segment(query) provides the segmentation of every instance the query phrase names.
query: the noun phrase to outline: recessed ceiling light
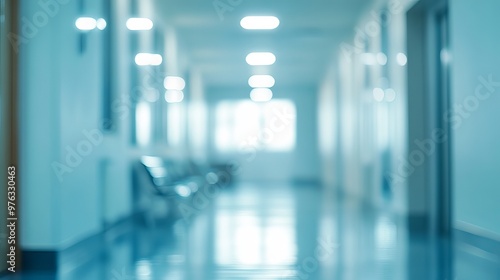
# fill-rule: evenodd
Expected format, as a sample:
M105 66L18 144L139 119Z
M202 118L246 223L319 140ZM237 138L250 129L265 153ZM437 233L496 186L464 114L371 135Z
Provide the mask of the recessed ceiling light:
M396 93L394 89L390 88L385 90L385 99L387 102L391 102L395 101L396 97Z
M275 63L276 59L275 55L273 53L267 52L252 52L246 56L246 62L250 65L254 66L259 65L271 65Z
M374 100L378 102L382 102L384 99L385 94L383 89L379 88L374 88L373 91L373 96Z
M244 29L253 30L257 29L268 30L277 28L279 26L280 22L278 18L273 16L248 16L243 18L240 22L240 24Z
M405 66L407 63L407 56L405 54L400 52L399 54L398 52L396 59L397 57L397 63L401 66Z
M79 17L75 22L75 26L80 30L87 31L95 29L97 27L97 23L96 19L89 17Z
M174 76L167 76L164 80L164 85L165 89L170 90L175 90L182 91L185 87L186 84L184 79L180 77Z
M254 75L250 77L248 81L249 86L253 88L269 88L273 87L275 83L275 79L272 76L268 75Z
M149 30L153 28L153 23L150 19L146 18L129 18L126 23L127 28L130 30Z
M100 18L96 20L96 27L100 30L104 30L106 28L107 24L106 20L102 18Z
M144 53L138 53L135 57L135 61L137 65L142 66L148 66L148 65L152 66L156 66L161 64L162 62L162 56L158 54Z
M251 100L255 102L266 102L271 100L273 96L273 94L271 90L267 88L256 88L251 91L250 96Z
M165 93L165 99L167 103L177 103L182 102L182 101L184 98L184 94L182 91L178 90L167 90Z
M387 56L383 53L382 54L381 52L376 55L376 59L379 65L386 65L388 60Z

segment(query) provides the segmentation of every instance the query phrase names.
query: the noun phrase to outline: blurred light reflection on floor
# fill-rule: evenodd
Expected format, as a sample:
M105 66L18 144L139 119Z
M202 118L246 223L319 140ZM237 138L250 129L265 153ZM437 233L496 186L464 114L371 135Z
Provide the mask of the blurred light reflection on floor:
M88 248L99 256L83 265L80 260L64 260L58 279L110 279L114 280L135 279L145 280L166 279L170 280L303 279L318 280L322 279L371 280L437 279L432 275L438 275L439 266L427 266L433 259L433 243L425 238L410 238L404 219L387 211L376 211L355 200L342 199L315 186L301 186L258 184L242 184L232 189L227 189L210 200L200 215L188 223L182 220L172 225L159 225L149 228L139 221L127 227L112 230L106 234L102 248ZM465 275L481 275L481 280L498 279L496 264L477 259L467 262L471 257L458 252L456 263L460 264L456 272ZM54 279L54 275L47 273L24 274L16 279ZM418 270L418 275L408 272ZM457 277L456 279L474 279Z

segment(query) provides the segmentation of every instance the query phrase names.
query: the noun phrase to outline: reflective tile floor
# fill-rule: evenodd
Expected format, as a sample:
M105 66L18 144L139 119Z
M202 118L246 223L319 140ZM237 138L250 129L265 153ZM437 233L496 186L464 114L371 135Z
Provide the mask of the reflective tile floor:
M31 273L3 279L96 279L116 280L181 279L194 280L283 279L308 279L312 280L333 279L348 280L463 279L500 280L500 264L497 259L485 258L471 250L453 249L446 240L435 240L408 231L405 219L392 214L389 210L373 210L358 202L327 193L316 186L265 185L259 184L241 184L235 187L179 205L184 218L174 223L146 222L140 219L113 229L104 234L101 245L87 248L90 259L78 255L63 260L57 273Z

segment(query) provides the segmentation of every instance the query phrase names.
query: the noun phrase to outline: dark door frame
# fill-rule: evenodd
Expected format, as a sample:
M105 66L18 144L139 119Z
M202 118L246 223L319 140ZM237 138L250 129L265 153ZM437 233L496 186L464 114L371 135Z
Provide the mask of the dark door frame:
M422 0L408 12L407 19L408 71L408 110L409 152L422 149L415 144L415 140L428 141L429 145L433 145L432 151L427 151L425 161L409 179L409 197L408 202L411 208L414 204L420 203L417 207L427 209L419 228L442 237L450 237L452 232L452 192L450 148L452 141L449 126L445 118L450 106L449 73L450 69L449 62L442 59L442 50L448 48L448 25L447 20L448 0ZM436 133L442 136L436 138Z
M19 181L18 158L19 128L18 95L18 49L11 40L18 33L19 4L19 0L0 0L1 10L1 15L3 18L0 42L1 46L0 63L2 79L2 85L3 101L0 110L2 124L0 127L2 129L1 134L3 138L1 142L1 151L5 154L0 165L2 169L1 171L6 177L8 165L16 167L15 183L16 183L16 217L18 216L19 210ZM20 269L21 261L19 238L19 223L16 223L16 271ZM1 205L6 207L7 203L7 188L4 187L5 194L1 196L4 201ZM0 273L7 271L7 267L4 261L0 268ZM7 250L7 242L2 237L3 246ZM2 216L7 215L6 211L2 211ZM7 253L2 252L4 257ZM2 233L7 234L3 230Z
M409 157L413 151L422 151L425 155L425 160L408 179L408 199L409 207L420 210L418 219L409 219L410 235L417 238L424 236L428 245L420 257L426 259L425 267L411 267L410 279L422 279L417 276L420 270L433 271L432 279L453 279L453 265L452 236L453 228L451 166L450 150L452 142L449 126L446 117L450 107L450 84L449 79L450 61L441 54L448 54L448 0L421 0L407 12L408 83L408 139ZM413 265L411 256L408 265ZM428 147L422 150L422 143Z

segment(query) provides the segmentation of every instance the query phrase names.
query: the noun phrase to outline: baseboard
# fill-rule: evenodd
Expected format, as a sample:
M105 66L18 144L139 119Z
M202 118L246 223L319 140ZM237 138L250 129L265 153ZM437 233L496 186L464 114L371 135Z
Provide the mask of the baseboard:
M46 250L42 251L36 250L22 250L21 269L25 271L56 271L58 266L58 252L56 251Z
M98 248L102 247L106 240L115 240L124 234L133 222L134 216L130 216L119 220L112 224L106 226L104 230L88 237L66 248L59 250L35 250L23 249L21 252L21 267L23 271L67 271L71 270L75 267L90 261L99 256L94 254L87 248Z

